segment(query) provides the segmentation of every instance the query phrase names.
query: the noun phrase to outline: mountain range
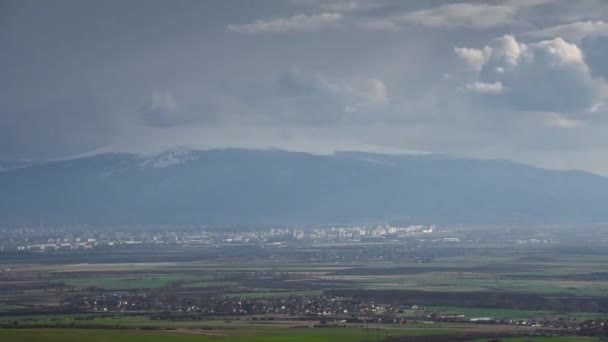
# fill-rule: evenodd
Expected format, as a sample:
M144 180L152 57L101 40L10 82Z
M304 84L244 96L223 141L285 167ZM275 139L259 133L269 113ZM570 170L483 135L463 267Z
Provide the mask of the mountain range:
M390 155L353 152L338 152L332 155L318 155L278 150L256 150L226 149L202 151L181 148L154 155L122 154L103 154L48 162L8 163L0 169L0 223L141 224L305 224L383 222L467 223L528 222L533 223L595 222L608 220L608 178L580 171L559 171L543 169L502 160L483 160L456 158L438 154L405 155Z

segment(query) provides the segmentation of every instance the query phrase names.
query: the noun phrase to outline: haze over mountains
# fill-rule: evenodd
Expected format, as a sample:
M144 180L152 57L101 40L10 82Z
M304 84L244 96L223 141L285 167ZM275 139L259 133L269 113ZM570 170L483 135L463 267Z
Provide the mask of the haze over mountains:
M206 151L175 150L153 156L129 154L104 154L69 160L30 164L14 163L0 171L0 223L92 223L124 224L137 223L164 224L302 224L380 222L431 222L435 223L486 222L542 222L546 223L603 221L608 219L608 178L577 171L554 171L498 160L478 160L453 158L441 155L389 155L349 152L343 152L328 156L273 150L250 150L227 149Z

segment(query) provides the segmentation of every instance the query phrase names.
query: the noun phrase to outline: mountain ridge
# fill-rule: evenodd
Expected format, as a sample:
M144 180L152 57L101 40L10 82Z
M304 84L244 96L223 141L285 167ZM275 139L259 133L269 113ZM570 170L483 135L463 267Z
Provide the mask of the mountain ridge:
M549 170L503 160L487 160L460 158L439 154L400 155L345 151L329 155L319 155L281 150L218 149L205 150L182 149L151 155L124 153L110 153L38 163L0 172L0 224L42 222L66 223L151 224L155 223L240 224L318 224L330 222L354 223L363 221L468 222L592 222L608 220L608 178L583 171L565 171Z

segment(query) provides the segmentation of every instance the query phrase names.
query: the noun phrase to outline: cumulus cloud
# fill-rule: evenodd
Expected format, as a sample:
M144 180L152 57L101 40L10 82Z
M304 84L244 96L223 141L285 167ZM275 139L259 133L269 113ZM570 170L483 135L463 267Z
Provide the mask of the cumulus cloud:
M469 48L460 48L455 50L456 55L468 64L475 63L476 69L475 80L466 87L480 95L492 95L494 105L498 104L509 108L530 111L541 111L567 113L588 111L604 98L606 86L604 80L594 77L585 61L583 54L577 45L568 42L560 37L526 44L518 41L514 36L506 35L479 49Z
M489 52L488 48L483 50L472 48L455 48L454 51L456 55L466 62L473 70L480 71L483 65L486 61Z
M268 20L257 20L252 23L237 25L228 25L228 30L234 32L251 34L262 33L297 32L307 32L320 30L329 27L334 27L342 20L342 14L335 12L326 12L326 13L307 15L309 14L300 14L285 18L284 17Z
M533 31L527 33L527 37L542 38L546 38L558 36L575 43L580 46L585 55L586 62L591 68L593 73L604 77L608 77L608 66L605 61L608 59L608 22L600 20L577 21Z

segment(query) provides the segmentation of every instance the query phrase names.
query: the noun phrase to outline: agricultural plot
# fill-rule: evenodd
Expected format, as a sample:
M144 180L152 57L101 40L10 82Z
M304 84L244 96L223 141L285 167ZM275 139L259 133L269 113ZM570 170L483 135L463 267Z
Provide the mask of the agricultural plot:
M557 322L551 326L571 334L580 322L608 319L608 258L599 251L556 246L541 248L516 247L500 243L459 245L427 242L419 250L425 257L418 260L352 260L348 257L368 249L374 258L401 252L402 245L388 242L384 244L343 244L287 248L270 246L260 254L237 254L233 246L227 247L229 257L222 258L223 247L213 247L213 259L204 259L212 251L185 249L181 255L174 250L157 253L171 259L164 261L148 250L74 256L75 262L68 262L65 253L33 254L10 258L0 266L0 324L3 334L13 334L9 340L30 340L53 341L51 332L57 330L60 340L120 341L122 335L127 340L156 341L161 336L168 341L314 341L363 341L362 327L376 322L380 332L375 338L388 341L399 336L474 333L491 333L513 329L508 321ZM569 339L530 337L531 341L569 341ZM497 323L483 324L469 322L475 318L493 319ZM517 327L520 333L545 329L541 327ZM303 254L317 261L303 263ZM89 329L101 337L88 337ZM117 255L124 257L118 263Z

